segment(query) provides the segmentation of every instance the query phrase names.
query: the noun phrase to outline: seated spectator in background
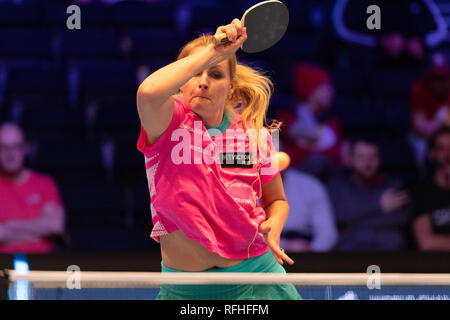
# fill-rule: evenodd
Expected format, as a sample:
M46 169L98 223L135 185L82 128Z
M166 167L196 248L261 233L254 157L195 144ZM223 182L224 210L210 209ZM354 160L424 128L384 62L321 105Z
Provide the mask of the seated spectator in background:
M337 34L342 40L359 45L371 48L377 48L380 53L380 59L386 66L413 66L424 61L427 51L436 47L445 41L447 36L447 24L434 0L397 0L393 1L375 0L336 0L333 9L333 24ZM377 5L380 9L380 29L369 29L366 22L373 13L367 14L367 8L372 5Z
M326 188L319 180L312 176L291 168L283 172L283 180L285 192L289 206L289 216L281 236L280 246L290 252L302 252L306 251L323 252L332 250L336 244L338 235L331 206Z
M22 130L15 124L7 123L0 126L0 252L7 253L47 253L54 249L52 237L64 234L64 225L65 215L64 210L57 187L51 177L33 171L24 167L24 161L29 149Z
M413 233L419 250L424 251L434 250L435 251L450 251L450 127L441 127L431 138L429 144L429 157L433 164L433 168L431 174L424 179L417 187L414 193L414 210Z
M350 149L349 162L349 170L330 179L328 186L329 193L338 227L339 233L338 251L387 251L404 249L407 245L407 235L406 230L409 225L410 213L408 208L409 198L408 193L404 190L401 182L380 172L380 153L378 145L370 139L360 138L353 141Z
M435 66L427 70L424 75L413 84L410 98L413 135L411 136L412 146L415 150L416 162L419 167L422 166L425 158L427 146L427 141L433 133L437 131L442 125L450 125L450 67L446 66Z
M296 168L301 171L308 173L325 180L334 170L335 166L340 164L340 153L341 131L338 119L329 113L334 97L334 89L331 83L330 76L326 71L319 67L306 64L299 64L295 66L295 86L298 102L295 113L288 111L281 111L277 113L277 118L286 125L280 136L281 142L287 152L291 158L291 166Z

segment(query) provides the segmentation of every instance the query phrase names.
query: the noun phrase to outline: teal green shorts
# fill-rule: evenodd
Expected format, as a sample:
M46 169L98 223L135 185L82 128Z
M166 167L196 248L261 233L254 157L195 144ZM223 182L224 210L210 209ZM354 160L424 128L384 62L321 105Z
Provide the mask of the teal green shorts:
M156 300L300 300L302 299L295 286L289 283L287 284L272 284L268 285L256 284L209 285L174 285L162 284ZM202 272L250 272L279 273L286 274L285 269L277 261L273 255L271 249L268 252L262 255L244 260L243 262L231 267L204 271ZM168 268L161 262L162 272L184 272Z

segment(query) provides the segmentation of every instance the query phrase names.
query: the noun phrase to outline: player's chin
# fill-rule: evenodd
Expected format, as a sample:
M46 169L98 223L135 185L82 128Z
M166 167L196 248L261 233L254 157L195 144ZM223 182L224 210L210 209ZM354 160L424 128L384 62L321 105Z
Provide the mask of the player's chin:
M189 106L191 110L198 113L204 111L206 108L205 103L193 102L191 102Z
M213 103L213 101L209 99L198 99L198 101L192 101L191 104L192 108L201 111L207 111L212 109L216 107L215 103Z

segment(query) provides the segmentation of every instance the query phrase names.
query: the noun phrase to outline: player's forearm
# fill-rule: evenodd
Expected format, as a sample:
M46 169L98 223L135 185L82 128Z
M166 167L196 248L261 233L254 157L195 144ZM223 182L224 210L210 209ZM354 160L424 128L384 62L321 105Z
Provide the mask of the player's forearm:
M40 238L40 236L35 234L36 233L17 232L17 230L12 229L6 224L0 224L0 243L7 243L30 242L35 241Z
M268 220L269 218L274 222L273 226L281 233L282 230L287 221L289 213L289 206L287 201L285 200L275 200L269 205L265 208L266 215Z
M158 106L162 104L171 96L177 93L181 86L185 84L188 80L202 71L220 62L214 54L213 45L199 48L195 53L172 63L154 72L143 81L138 90L138 94L146 96L152 105Z
M28 220L10 220L4 223L0 224L0 242L10 242L8 243L30 241L40 238L53 235L62 234L64 231L64 214L62 208L55 209L53 212L46 212L37 218Z
M421 251L449 251L450 249L450 236L446 235L441 235L434 234L427 236L419 241L419 247Z

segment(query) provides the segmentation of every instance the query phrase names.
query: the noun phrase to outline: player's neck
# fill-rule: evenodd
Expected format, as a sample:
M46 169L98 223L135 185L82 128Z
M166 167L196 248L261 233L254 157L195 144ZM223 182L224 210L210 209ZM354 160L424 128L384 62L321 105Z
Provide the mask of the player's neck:
M199 116L201 117L204 124L207 128L212 128L220 126L223 120L224 116L224 111L221 112L216 114L212 114L205 116Z
M9 172L1 171L0 174L5 181L16 183L21 183L27 179L28 175L28 171L25 169L20 169L19 171L13 172Z

